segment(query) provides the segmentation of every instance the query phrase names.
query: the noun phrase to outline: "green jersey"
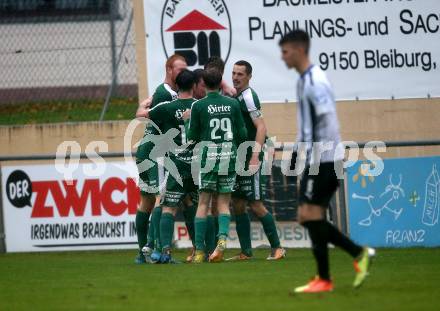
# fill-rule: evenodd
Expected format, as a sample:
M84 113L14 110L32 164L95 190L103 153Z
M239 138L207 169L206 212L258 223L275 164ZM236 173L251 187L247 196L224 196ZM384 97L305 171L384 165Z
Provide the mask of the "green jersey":
M256 133L256 128L253 122L253 120L262 116L260 102L258 96L252 88L248 87L248 88L239 93L236 98L240 104L240 110L241 110L248 134L247 139L249 141L255 141Z
M250 86L237 95L236 99L240 102L240 110L241 110L248 134L247 141L255 141L257 130L254 124L254 120L262 117L261 106L258 96L254 90ZM252 155L252 149L248 148L247 152L246 161L246 165L247 167L249 162ZM262 151L260 155L260 160L262 159L263 153Z
M152 108L163 102L169 102L177 98L177 94L168 84L164 83L159 85L156 90L153 96L151 107ZM155 145L151 142L142 142L141 148L138 148L137 157L140 160L147 159L151 150ZM162 123L154 120L156 126L153 126L151 123L148 123L145 129L143 137L144 139L148 135L155 135L159 134L157 127L163 132L162 127L161 129Z
M192 150L189 146L187 149L185 145L187 142L186 136L187 137L183 118L182 117L185 110L190 109L195 99L190 98L188 99L177 99L170 102L164 102L157 105L149 111L149 118L157 124L160 124L160 128L163 133L165 133L172 128L180 130L180 134L175 137L174 141L177 146L182 147L170 152L169 157L175 162L182 165L187 164L191 165L192 154Z
M154 166L146 170L142 167L139 167L145 160L150 158L151 151L154 147L154 143L150 142L148 135L158 135L158 129L150 123L148 123L145 129L143 138L140 145L137 150L136 155L136 160L139 170L139 186L142 194L151 194L157 192L151 189L160 187L165 176L164 170L162 165L158 165L156 161L158 159L150 159L155 162ZM159 86L154 93L152 105L153 107L162 102L170 101L178 95L173 91L169 85L164 83ZM160 128L160 123L155 124L161 129Z
M177 94L168 84L164 83L157 87L154 94L153 95L151 106L150 108L153 108L159 104L165 102L169 102L177 98ZM144 136L148 134L158 134L158 132L156 128L148 124L144 133ZM158 127L162 130L160 122L154 121Z
M213 163L213 171L218 172L235 172L235 162L237 155L237 149L240 143L246 141L247 136L247 132L240 109L239 104L236 99L223 96L216 92L210 92L206 97L193 103L191 111L191 117L189 127L188 139L198 142L207 142L198 152L199 158L201 162L201 167L205 167L207 162ZM223 166L229 163L227 167Z

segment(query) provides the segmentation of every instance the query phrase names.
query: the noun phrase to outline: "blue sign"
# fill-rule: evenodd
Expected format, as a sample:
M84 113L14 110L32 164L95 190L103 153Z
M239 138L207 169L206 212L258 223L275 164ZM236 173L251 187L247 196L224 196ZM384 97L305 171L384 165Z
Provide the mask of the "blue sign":
M440 226L439 222L440 202L440 157L430 157L428 158L416 158L388 159L384 160L384 170L379 176L373 177L368 173L375 163L367 161L359 161L353 166L347 169L347 190L350 236L359 244L377 247L433 247L440 246Z

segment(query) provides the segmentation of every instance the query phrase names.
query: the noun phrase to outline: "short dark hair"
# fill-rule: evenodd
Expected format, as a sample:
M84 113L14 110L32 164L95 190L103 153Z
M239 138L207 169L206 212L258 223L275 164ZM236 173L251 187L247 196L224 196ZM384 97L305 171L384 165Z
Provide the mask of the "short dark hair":
M301 45L304 47L306 54L308 54L310 49L310 38L307 32L303 30L299 29L297 29L286 34L280 39L279 44L281 46L288 43L292 43Z
M251 75L253 71L253 69L250 63L244 60L240 60L235 63L235 65L239 66L243 66L247 69L246 70L247 75Z
M192 89L195 83L195 74L191 71L186 69L181 72L180 72L176 78L176 84L180 92L181 91L188 91Z
M209 69L203 71L203 79L207 88L212 89L219 89L222 81L222 74L218 69L214 68L209 68Z
M211 57L210 57L204 67L205 71L206 70L210 68L214 68L218 70L222 75L224 72L225 67L225 63L220 56L213 56Z
M203 74L204 70L202 69L195 69L193 72L195 76L195 84L198 84L203 78Z

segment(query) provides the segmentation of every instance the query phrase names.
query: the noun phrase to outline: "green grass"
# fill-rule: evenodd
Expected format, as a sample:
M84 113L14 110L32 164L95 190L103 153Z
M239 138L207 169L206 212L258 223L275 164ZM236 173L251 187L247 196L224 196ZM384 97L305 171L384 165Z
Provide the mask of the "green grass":
M195 310L336 310L341 311L360 310L439 310L440 262L440 249L404 249L398 250L379 250L379 255L373 267L371 276L360 290L352 290L353 272L350 257L339 251L331 251L332 272L336 287L333 293L308 296L289 295L289 290L296 285L301 285L313 274L314 264L309 250L288 250L288 259L278 262L265 262L266 251L260 250L256 252L258 259L248 262L194 265L146 265L138 266L133 263L134 251L78 252L21 254L0 255L0 310ZM186 253L179 251L176 256L182 259Z
M30 103L10 104L0 104L0 125L13 125L32 124L45 123L68 122L91 121L98 121L104 104L104 100L78 100L76 101L57 101ZM126 120L134 118L137 107L138 98L112 98L107 112L105 116L105 120Z

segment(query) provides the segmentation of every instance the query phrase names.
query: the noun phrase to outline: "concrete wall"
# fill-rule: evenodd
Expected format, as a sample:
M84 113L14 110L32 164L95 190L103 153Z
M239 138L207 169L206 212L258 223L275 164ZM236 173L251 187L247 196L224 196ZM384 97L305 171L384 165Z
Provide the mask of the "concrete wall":
M388 141L440 139L440 99L420 99L418 100L383 101L342 102L338 103L338 114L340 119L342 136L343 140L365 141L378 140ZM57 146L65 140L73 140L78 141L84 151L88 143L97 140L108 142L110 152L123 152L123 139L129 121L114 121L112 122L88 122L41 125L9 126L0 127L0 155L52 154L56 152ZM268 127L270 136L277 136L277 141L293 142L296 136L296 107L294 103L287 104L263 104L263 111ZM409 156L440 155L440 147L426 147L422 148L392 148L386 156ZM132 141L140 139L144 126L138 126Z

